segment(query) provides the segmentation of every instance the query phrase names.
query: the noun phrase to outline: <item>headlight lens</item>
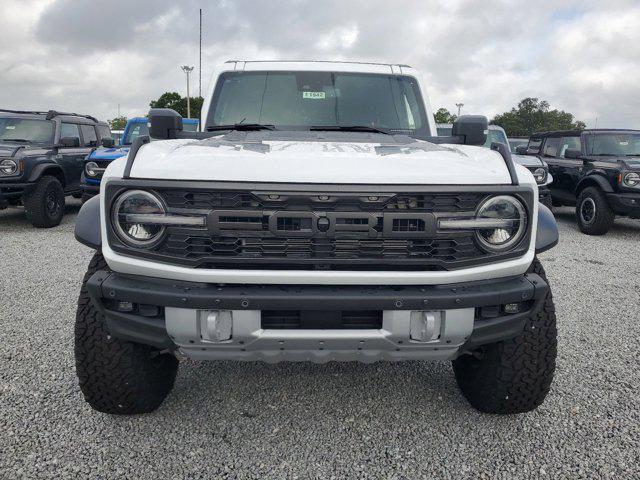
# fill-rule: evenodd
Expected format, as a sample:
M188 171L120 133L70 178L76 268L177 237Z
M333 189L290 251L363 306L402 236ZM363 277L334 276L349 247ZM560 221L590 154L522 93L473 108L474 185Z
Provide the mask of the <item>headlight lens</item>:
M98 176L99 172L99 168L100 168L98 164L94 162L88 162L85 167L85 172L88 176L93 177L94 177Z
M149 192L141 190L131 190L122 194L116 199L112 211L112 219L114 227L120 239L130 246L142 248L147 248L152 246L160 240L166 228L161 224L137 220L147 215L165 215L165 210L164 206L158 197Z
M479 242L484 249L491 252L501 252L509 249L518 243L522 238L526 232L527 220L526 210L522 203L514 197L504 195L490 198L481 205L477 212L476 219L486 223L491 228L479 228L476 232L476 236Z
M17 164L14 160L10 159L6 159L1 161L0 162L0 173L4 175L12 175L16 173L18 169L18 165Z
M639 174L635 172L631 172L624 175L623 180L623 184L628 187L636 187L640 186L640 174Z
M545 168L540 167L538 168L537 168L532 172L537 184L543 184L546 180L547 176L547 172Z

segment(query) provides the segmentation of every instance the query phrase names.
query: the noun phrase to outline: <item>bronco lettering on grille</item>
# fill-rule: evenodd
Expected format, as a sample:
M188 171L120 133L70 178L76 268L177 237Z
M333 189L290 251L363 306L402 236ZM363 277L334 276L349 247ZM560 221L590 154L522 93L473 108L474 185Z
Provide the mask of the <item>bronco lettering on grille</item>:
M372 238L431 238L436 236L436 215L426 212L315 212L240 210L215 210L209 213L207 224L212 236L220 236L227 232L235 234L239 231L250 232L267 232L276 237L334 237L343 233L360 234Z

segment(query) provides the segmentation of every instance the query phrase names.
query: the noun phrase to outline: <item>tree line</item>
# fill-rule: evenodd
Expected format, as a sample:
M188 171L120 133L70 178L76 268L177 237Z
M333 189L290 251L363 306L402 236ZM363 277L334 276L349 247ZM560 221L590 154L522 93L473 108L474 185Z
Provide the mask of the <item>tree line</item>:
M521 99L517 106L508 111L496 115L490 120L490 124L503 127L508 137L527 137L536 132L560 130L581 130L587 127L583 121L576 120L572 114L564 111L555 109L551 110L549 102L531 97ZM458 117L444 108L439 108L435 114L435 123L453 123Z
M188 118L187 105L187 98L182 96L176 92L165 92L157 99L150 102L149 106L152 108L169 108L174 110L177 112L184 118ZM203 97L190 97L190 104L191 118L200 118L201 111L203 103ZM120 130L124 129L128 118L124 116L120 116L108 121L112 130Z

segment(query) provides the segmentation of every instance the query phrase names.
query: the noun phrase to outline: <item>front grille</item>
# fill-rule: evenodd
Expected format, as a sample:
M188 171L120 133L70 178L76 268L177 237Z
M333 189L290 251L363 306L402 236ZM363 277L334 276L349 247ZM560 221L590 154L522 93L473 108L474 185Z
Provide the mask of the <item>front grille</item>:
M476 188L464 193L439 192L393 193L383 190L365 190L361 193L332 190L327 192L212 189L199 186L189 190L160 186L152 189L162 196L169 212L206 215L206 227L167 227L164 239L151 250L133 250L113 242L115 250L157 261L204 269L222 268L237 269L412 271L443 271L485 263L522 254L522 248L506 254L489 254L477 245L473 231L447 231L438 229L438 217L472 217L480 204L492 192Z

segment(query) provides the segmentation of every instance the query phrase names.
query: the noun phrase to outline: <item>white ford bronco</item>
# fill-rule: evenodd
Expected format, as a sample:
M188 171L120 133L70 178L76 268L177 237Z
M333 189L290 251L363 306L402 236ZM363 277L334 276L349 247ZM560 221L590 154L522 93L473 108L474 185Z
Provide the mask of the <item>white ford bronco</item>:
M98 411L119 414L147 413L159 407L172 388L181 356L202 360L307 361L451 360L459 387L472 406L486 413L528 412L542 403L552 383L556 354L556 321L550 286L536 254L555 246L559 236L553 215L538 202L538 186L529 170L513 163L507 146L497 143L486 149L487 118L465 115L454 124L451 136L438 137L426 90L417 71L409 66L334 62L231 62L217 68L201 117L202 132L184 132L180 115L169 109L150 110L150 136L137 139L127 156L112 162L105 172L99 194L82 207L76 223L76 239L96 250L82 284L75 326L75 355L80 386L87 402Z

